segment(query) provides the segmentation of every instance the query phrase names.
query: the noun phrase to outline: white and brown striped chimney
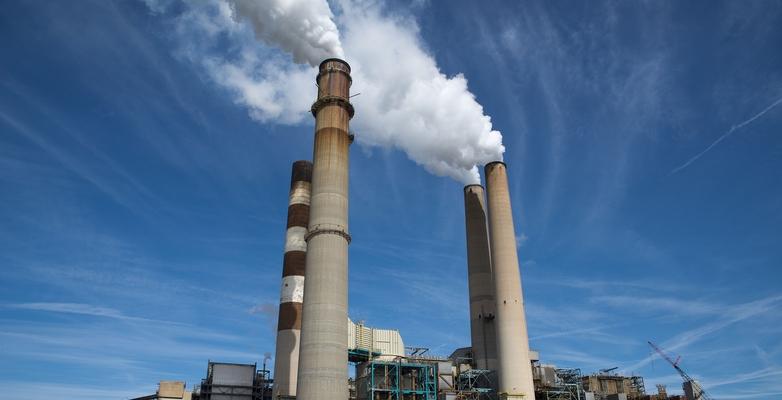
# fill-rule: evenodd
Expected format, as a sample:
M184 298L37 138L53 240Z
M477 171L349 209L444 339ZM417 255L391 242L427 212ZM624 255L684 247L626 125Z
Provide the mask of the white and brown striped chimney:
M309 219L312 171L312 163L308 161L297 161L293 163L290 189L282 279L274 369L273 400L281 396L296 397L304 286L305 264L307 244L305 240Z

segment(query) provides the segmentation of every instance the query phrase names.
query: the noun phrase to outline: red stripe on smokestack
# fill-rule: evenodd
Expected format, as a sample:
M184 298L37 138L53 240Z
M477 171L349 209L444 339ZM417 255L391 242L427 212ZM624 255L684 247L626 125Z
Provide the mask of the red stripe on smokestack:
M535 399L529 351L529 347L516 243L506 167L503 162L493 162L485 165L485 172L489 218L490 245L496 307L495 323L497 342L498 366L498 393L500 398Z
M278 321L278 329L274 370L273 398L280 396L296 396L301 323L306 251L306 237L309 215L311 188L312 164L308 161L295 161L292 168L287 224L285 251L283 262L282 285Z
M495 328L494 324L495 312L495 302L491 262L484 189L480 184L464 186L465 217L470 315L471 337L473 364L474 368L496 370L497 358Z

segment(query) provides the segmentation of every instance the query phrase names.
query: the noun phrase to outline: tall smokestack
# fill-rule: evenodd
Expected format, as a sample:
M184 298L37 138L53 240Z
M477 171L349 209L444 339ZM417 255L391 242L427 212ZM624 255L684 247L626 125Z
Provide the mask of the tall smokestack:
M348 232L348 167L350 138L349 131L349 122L354 112L353 107L349 102L349 89L351 85L350 68L345 61L338 59L327 59L320 64L317 78L318 98L311 108L316 120L313 162L311 209L307 238L306 271L307 288L304 299L297 393L298 400L344 400L348 398L347 344L348 332L347 306L348 288L348 246L350 239Z
M490 243L496 310L495 324L497 341L498 367L498 392L502 398L531 400L535 398L529 352L529 347L518 259L506 168L505 163L497 161L487 164L485 168L489 217Z
M308 161L297 161L293 163L289 196L287 226L283 267L274 371L273 400L280 396L295 397L299 358L299 343L301 331L302 306L304 290L305 260L307 247L305 239L309 218L312 172L312 163Z
M476 368L496 370L497 366L497 353L494 321L495 313L495 302L485 201L484 196L484 188L479 184L464 186L465 215L470 313L471 336L473 364Z

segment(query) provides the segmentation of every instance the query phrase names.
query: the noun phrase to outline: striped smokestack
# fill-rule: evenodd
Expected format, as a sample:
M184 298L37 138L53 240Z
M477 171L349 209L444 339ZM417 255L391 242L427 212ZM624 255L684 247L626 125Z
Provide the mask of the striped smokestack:
M495 313L495 302L490 253L490 249L484 193L484 188L479 184L464 186L465 219L466 229L467 259L470 311L470 321L473 364L475 368L497 370L497 353L494 321Z
M306 273L307 289L304 301L297 392L298 400L344 400L348 398L348 360L347 356L348 322L347 312L348 290L348 246L350 239L348 232L348 169L350 137L349 132L349 121L353 115L353 107L349 102L349 89L351 84L350 67L345 61L337 59L327 59L320 64L317 78L318 98L311 108L316 120L314 146L311 209L307 238Z
M287 227L283 268L274 371L273 399L283 396L296 397L296 390L299 356L299 343L301 331L302 306L304 290L305 261L307 244L305 240L309 218L312 172L312 163L308 161L297 161L293 163L289 196Z
M504 162L492 162L485 166L489 219L491 256L496 308L495 324L497 341L498 367L498 392L501 398L532 400L535 398L529 352L529 347L518 259L506 168Z

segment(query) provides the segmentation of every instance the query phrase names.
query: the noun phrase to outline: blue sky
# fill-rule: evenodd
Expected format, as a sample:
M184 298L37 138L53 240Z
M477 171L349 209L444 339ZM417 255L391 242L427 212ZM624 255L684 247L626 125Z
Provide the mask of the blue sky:
M445 75L464 74L470 89L503 137L512 193L531 343L545 362L589 372L612 367L644 375L648 392L658 383L680 392L680 379L664 361L650 356L649 339L682 356L682 366L717 399L782 399L782 135L782 3L771 1L722 2L525 2L415 1L384 4L382 16L416 22L414 33ZM141 1L11 2L0 9L0 267L0 381L11 399L75 398L116 399L151 393L160 379L180 379L194 385L205 373L207 360L259 363L273 349L291 161L312 156L312 120L291 124L259 121L187 53L188 37L176 28L184 6L175 3L156 13ZM407 345L424 346L441 355L469 343L461 182L430 174L398 150L356 144L351 153L350 315L373 326L399 329Z

